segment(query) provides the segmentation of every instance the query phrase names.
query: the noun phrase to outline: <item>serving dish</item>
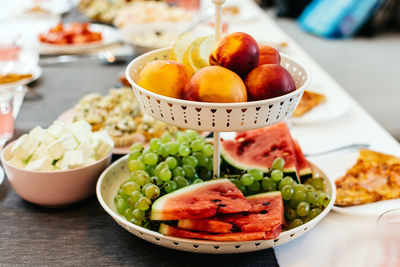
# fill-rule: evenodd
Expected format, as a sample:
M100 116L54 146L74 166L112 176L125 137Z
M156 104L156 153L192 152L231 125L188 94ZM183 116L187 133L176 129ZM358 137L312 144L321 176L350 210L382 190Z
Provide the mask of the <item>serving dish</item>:
M312 164L313 173L325 179L327 186L326 192L331 196L330 204L324 209L322 213L310 221L296 228L281 233L279 237L273 240L263 240L240 242L218 242L190 239L166 236L157 232L146 229L129 222L121 215L117 212L114 203L114 198L118 191L121 185L129 175L128 162L128 154L115 162L106 169L101 175L97 183L96 190L97 197L101 205L110 216L123 228L133 234L149 242L162 246L173 249L197 253L228 254L231 253L242 253L261 250L280 245L295 239L301 236L312 228L323 218L328 214L332 207L335 200L336 194L335 187L332 181L316 166Z

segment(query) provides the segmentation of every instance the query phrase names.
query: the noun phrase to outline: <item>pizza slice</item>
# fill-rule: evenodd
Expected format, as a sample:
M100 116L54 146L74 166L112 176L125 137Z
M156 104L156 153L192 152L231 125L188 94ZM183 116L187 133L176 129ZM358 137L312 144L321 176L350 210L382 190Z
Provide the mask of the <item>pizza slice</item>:
M309 91L305 90L307 91L304 91L303 95L296 109L293 114L294 117L299 117L303 115L313 109L313 108L321 103L326 101L326 99L325 95Z

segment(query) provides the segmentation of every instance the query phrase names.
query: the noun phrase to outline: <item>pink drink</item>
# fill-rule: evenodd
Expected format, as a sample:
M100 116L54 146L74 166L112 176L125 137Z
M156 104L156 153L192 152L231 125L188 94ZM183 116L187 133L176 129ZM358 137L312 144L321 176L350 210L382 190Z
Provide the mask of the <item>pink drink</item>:
M4 103L0 103L0 142L4 140L6 140L10 139L13 135L14 126L14 122L11 105L6 102L2 102Z

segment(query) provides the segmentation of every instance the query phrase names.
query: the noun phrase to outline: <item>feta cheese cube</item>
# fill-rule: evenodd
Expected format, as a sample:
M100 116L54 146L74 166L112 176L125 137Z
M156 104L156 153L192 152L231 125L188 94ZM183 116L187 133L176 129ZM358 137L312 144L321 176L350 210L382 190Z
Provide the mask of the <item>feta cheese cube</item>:
M54 170L54 166L52 165L52 161L49 160L45 158L41 158L34 160L30 160L28 164L27 164L25 168L28 170L32 170L49 171Z
M25 162L19 158L15 156L12 157L12 158L8 160L9 163L14 166L20 168L25 168Z
M67 134L70 134L71 132L66 126L65 124L59 121L55 121L47 130L48 132L54 136L54 137L59 138Z
M90 142L84 142L79 145L78 150L82 151L83 155L85 159L89 158L93 158L91 157L95 156L95 151L89 143Z
M56 162L55 167L60 170L68 170L68 163L65 157L64 157L60 159Z
M53 141L48 147L48 152L51 156L54 159L58 159L62 158L66 150L63 144L60 140L55 140L57 141Z
M11 150L11 154L19 158L24 161L33 155L33 154L39 145L40 141L37 139L27 134L25 134L19 138L18 139L13 146Z
M77 141L75 139L73 134L67 134L59 138L59 140L67 150L75 149L78 145Z
M96 160L94 158L90 157L91 158L86 158L84 161L84 166L87 166L92 164L96 162Z
M82 143L89 140L92 133L91 126L89 123L84 120L81 120L70 124L70 128L71 130L74 134L79 143Z
M78 150L70 150L65 153L64 157L67 162L68 168L71 169L80 167L84 165L84 159L82 151Z
M112 139L105 130L97 132L96 132L92 134L92 146L94 149L96 153L96 158L98 159L102 158L107 155L111 151L114 146L114 143Z

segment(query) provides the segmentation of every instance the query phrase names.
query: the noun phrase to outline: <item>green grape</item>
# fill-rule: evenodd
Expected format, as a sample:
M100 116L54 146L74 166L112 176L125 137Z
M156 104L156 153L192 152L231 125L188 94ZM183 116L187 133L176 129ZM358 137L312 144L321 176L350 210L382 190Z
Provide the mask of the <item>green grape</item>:
M136 203L136 207L139 209L144 211L149 209L151 204L151 200L149 198L145 197L141 197Z
M182 164L185 165L190 165L194 167L194 168L197 167L198 163L198 161L196 157L192 156L187 156L182 159Z
M254 181L254 177L252 175L248 174L244 174L240 177L240 181L241 181L243 185L247 186L251 185Z
M149 147L152 152L158 152L158 150L161 145L161 140L158 138L154 138L150 140Z
M136 160L140 155L141 157L142 152L140 150L136 149L134 150L132 150L129 154L128 158L128 162L132 160Z
M171 141L172 139L172 135L168 132L164 132L166 133L162 134L161 138L161 142L165 144Z
M324 179L319 177L316 177L312 179L312 181L311 185L317 190L323 190L324 188Z
M137 161L144 163L143 162L143 154L137 158Z
M293 186L297 183L293 180L293 178L289 176L284 177L281 181L280 180L279 187L280 192L285 185L289 185Z
M163 161L159 163L158 164L155 169L154 174L159 177L160 171L163 169L168 168L168 163L164 161Z
M325 193L323 193L323 192L319 194L318 199L318 203L324 207L325 207L329 204L330 200L330 196Z
M292 221L296 219L297 217L297 213L295 209L289 208L288 208L286 212L286 217L288 221Z
M207 161L207 165L205 166L207 169L212 171L213 169L213 158L211 157L207 158L210 160Z
M304 191L296 191L290 200L289 203L290 207L295 208L297 208L298 204L303 201L305 200L306 194Z
M127 220L131 220L133 218L132 211L133 213L133 209L131 208L127 208L124 212L123 214L124 216Z
M179 154L184 157L188 156L190 153L191 152L189 147L187 145L181 144L179 148Z
M131 207L134 207L137 201L142 197L143 197L143 194L139 191L136 191L132 192L132 193L128 199L128 202Z
M134 219L136 218L131 218L129 221L134 224L140 226L142 226L143 222L142 220Z
M192 156L196 158L198 162L198 166L200 166L205 167L207 164L209 159L201 153L199 152L196 152L192 153Z
M213 155L213 146L210 144L205 144L201 151L204 156L208 157L212 157Z
M315 190L313 186L309 184L305 184L304 187L307 192L310 192L315 191Z
M164 158L168 157L170 154L170 146L166 144L161 144L158 150L158 153Z
M167 169L169 168L165 168L161 170L159 174L159 178L160 176L161 180L166 181L170 180L172 176L172 174L171 170Z
M316 206L318 203L318 193L316 192L308 191L306 194L306 196L305 201L311 205L312 206Z
M199 168L198 169L198 174L201 179L205 180L209 180L211 179L213 174L212 175L212 171L205 169L207 168L201 167Z
M132 151L137 150L142 151L143 149L143 144L141 143L135 143L131 145L130 150Z
M272 169L276 170L280 170L282 171L284 167L285 163L284 159L279 157L278 158L274 158L276 159L274 160L272 165Z
M124 214L125 210L129 208L128 202L121 198L116 198L115 201L116 208L119 214Z
M196 172L195 168L191 165L188 165L186 164L182 166L185 171L185 175L184 177L189 179L192 180L196 178L195 175L196 177Z
M158 186L153 184L152 184L146 188L144 192L145 196L150 199L156 199L160 194L160 190Z
M148 176L154 176L155 172L155 166L153 165L148 165L145 167L145 171L150 175Z
M312 219L318 216L322 211L322 209L318 208L314 208L312 209L311 209L307 216L310 219Z
M263 179L264 177L264 173L261 171L257 169L252 169L248 170L248 173L253 176L253 177L255 181L259 181Z
M122 190L123 189L119 189L118 192L118 196L123 199L126 200L129 198L129 195L125 194ZM128 181L130 181L129 179Z
M179 151L180 144L176 142L171 142L167 144L169 146L170 154L173 155L177 154Z
M253 183L248 186L247 187L251 193L255 193L259 191L261 187L260 182L256 181L253 182Z
M158 177L157 176L153 176L152 178L151 176L152 183L158 186L162 185L163 184L163 180L162 180Z
M306 192L305 186L301 184L295 184L293 187L293 188L295 192L300 191Z
M307 216L308 212L309 214L310 209L310 205L307 203L303 201L299 203L296 210L298 215L301 217Z
M198 178L199 179L195 179L193 182L193 184L197 184L203 182L203 180Z
M195 177L191 178L191 182L195 180L196 179L200 179L199 175L198 175L196 171L194 174L194 176Z
M132 160L128 162L129 169L132 173L133 172L140 170L144 170L145 168L145 164L139 160Z
M283 176L283 172L280 170L274 170L270 173L272 174L270 175L272 180L276 182L280 182L282 180Z
M204 145L204 141L201 139L196 139L191 142L191 147L192 151L201 151L203 149Z
M182 133L180 133L177 137L177 142L182 145L183 144L187 145L187 143L188 145L190 141L189 137L188 137Z
M230 180L240 191L245 192L246 188L245 187L241 181L237 179L230 179Z
M267 178L263 178L261 181L263 189L268 192L273 191L275 191L277 189L277 185L276 182L271 179L266 177Z
M136 191L140 191L140 187L136 182L130 181L128 182L123 184L121 187L122 192L126 194L126 195L130 195L132 192Z
M285 200L289 200L293 197L294 193L293 187L290 185L288 184L284 186L281 191L282 197Z
M151 185L153 185L153 183L151 182L146 184L141 188L141 192L145 195L145 191L147 188L148 187Z
M303 223L304 222L300 219L299 218L295 219L291 222L290 222L288 226L289 226L290 229L292 229L302 225Z
M164 189L166 193L170 193L176 190L177 190L178 187L177 186L176 182L175 182L171 180L165 182L165 185Z
M303 182L302 183L306 185L311 185L312 181L312 178L308 178Z
M143 220L145 216L145 212L142 210L138 209L134 209L132 212L132 214L133 218L134 218L141 221L142 220Z
M165 160L165 161L168 165L169 170L170 169L174 169L176 166L177 168L178 162L176 159L176 158L169 156L171 157L167 157Z
M184 169L182 168L184 167L179 166L177 167L172 170L174 178L175 177L180 176L185 177L185 173L186 174Z
M190 140L194 140L198 138L199 135L198 134L195 130L186 130L185 135L186 133L186 135Z
M140 186L144 186L146 184L151 183L151 180L149 175L146 171L140 170L138 171L136 171L134 175L135 175L137 184Z
M148 165L153 165L157 164L158 160L158 155L155 153L153 153L149 152L151 153L146 153L143 157L143 162Z
M183 177L181 176L177 176L175 177L174 177L173 181L175 181L179 189L180 188L181 188L189 185L189 181Z

